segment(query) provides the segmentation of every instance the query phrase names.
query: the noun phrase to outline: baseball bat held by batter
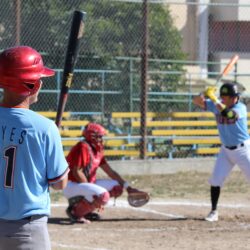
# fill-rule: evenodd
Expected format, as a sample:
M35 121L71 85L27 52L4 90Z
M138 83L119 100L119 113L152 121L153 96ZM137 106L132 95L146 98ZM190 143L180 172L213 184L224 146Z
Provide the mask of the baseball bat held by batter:
M84 32L84 26L86 18L86 12L78 11L74 11L72 24L71 27L69 39L67 49L63 74L61 86L60 98L59 99L57 110L56 120L56 124L59 128L60 126L63 112L64 112L67 101L68 95L69 90L72 84L73 77L74 73L74 70L78 55L79 51L79 44Z
M216 85L218 85L221 80L224 76L228 75L230 71L231 71L233 67L237 62L239 58L239 57L237 54L235 55L231 58L229 62L224 69L221 74L219 74L216 80Z

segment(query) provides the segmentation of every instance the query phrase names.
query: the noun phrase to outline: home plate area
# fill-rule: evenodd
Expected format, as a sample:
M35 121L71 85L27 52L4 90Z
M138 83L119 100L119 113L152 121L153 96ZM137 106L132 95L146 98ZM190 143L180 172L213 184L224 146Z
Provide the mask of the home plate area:
M249 235L250 231L250 205L241 203L221 203L219 207L219 221L211 223L204 220L210 209L210 204L202 201L174 200L151 200L147 205L137 208L130 207L125 199L119 199L114 203L112 199L102 212L100 212L101 220L93 222L90 224L72 224L66 215L65 210L68 203L60 203L52 204L52 214L48 222L49 231L52 245L52 249L79 249L102 250L138 250L151 249L164 250L168 249L179 250L187 249L190 250L199 249L208 250L215 249L226 250L230 249L240 250L249 249L250 239Z

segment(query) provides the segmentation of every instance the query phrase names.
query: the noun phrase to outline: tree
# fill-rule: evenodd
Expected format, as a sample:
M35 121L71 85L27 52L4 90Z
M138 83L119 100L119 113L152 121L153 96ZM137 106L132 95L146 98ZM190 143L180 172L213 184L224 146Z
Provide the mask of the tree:
M133 57L140 58L141 53L142 35L142 12L141 3L127 3L104 1L99 1L98 5L91 1L86 1L82 8L87 10L88 18L85 40L85 51L88 51L89 55L98 55L96 62L95 68L109 68L120 69L122 73L119 78L113 81L109 87L117 89L122 88L125 96L124 102L119 101L120 107L125 110L129 110L131 85L129 83L131 72L134 79L132 89L133 92L137 93L137 98L140 91L140 63L137 59L133 61L133 72L132 73L129 65L132 62L128 60L119 60L115 61L110 59L118 56L123 57ZM154 59L165 59L172 60L167 62L159 61L150 62L149 66L149 70L167 71L183 71L183 65L179 63L174 63L173 60L184 60L186 56L181 49L181 37L179 32L173 25L173 21L168 7L160 4L149 4L149 58ZM153 83L151 91L176 91L179 85L183 84L181 76L179 75L156 74L149 77ZM88 61L86 65L82 67L88 67Z
M87 12L87 19L84 38L81 43L80 54L77 64L77 68L97 70L104 69L112 69L119 70L121 74L109 74L105 85L106 90L118 90L123 92L122 99L119 95L111 97L118 101L119 107L114 107L114 101L106 102L107 108L111 111L112 109L121 110L129 110L131 89L137 97L140 90L140 62L142 38L142 3L138 2L124 2L108 0L42 0L38 1L34 0L21 0L21 44L32 46L43 53L47 65L54 68L63 68L72 16L73 11L77 9L82 10ZM181 48L181 37L177 29L173 25L173 21L168 6L161 4L149 3L149 58L156 61L149 61L149 70L166 71L183 71L183 65L173 62L176 60L182 60L186 58ZM178 87L182 82L180 75L160 74L150 75L151 91L176 91ZM87 73L74 75L74 83L73 88L90 90L95 89L102 90L102 80L99 73ZM7 43L13 35L13 29L6 29L2 35ZM97 107L100 106L98 102L93 103L87 95L85 102ZM8 5L14 11L13 1L4 0L5 5ZM84 105L80 102L75 109L83 109ZM8 24L5 20L1 22L6 28ZM54 82L46 86L53 88ZM10 20L11 15L7 15L6 20ZM133 68L131 68L131 57L132 61Z

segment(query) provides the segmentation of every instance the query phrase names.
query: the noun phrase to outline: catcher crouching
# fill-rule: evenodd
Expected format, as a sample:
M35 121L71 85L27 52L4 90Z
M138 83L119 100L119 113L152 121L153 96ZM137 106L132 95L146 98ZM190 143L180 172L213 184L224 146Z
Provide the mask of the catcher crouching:
M103 136L106 134L106 130L100 125L96 123L89 123L85 128L83 132L84 140L78 142L71 150L66 158L70 168L68 186L63 190L64 196L69 200L69 205L66 212L72 222L87 223L91 223L89 221L100 220L100 215L95 211L100 211L107 203L111 197L117 198L122 195L124 188L128 193L128 202L131 206L138 207L146 204L149 200L149 196L147 193L131 187L129 185L117 172L112 169L106 160L104 154ZM107 174L110 179L96 179L96 174L99 167Z

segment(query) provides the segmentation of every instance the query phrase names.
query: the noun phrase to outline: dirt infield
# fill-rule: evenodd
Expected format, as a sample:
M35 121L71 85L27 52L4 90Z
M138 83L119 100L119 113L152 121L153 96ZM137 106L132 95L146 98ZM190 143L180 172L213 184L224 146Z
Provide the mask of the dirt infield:
M88 225L82 224L71 224L65 214L65 209L68 202L57 193L52 195L54 201L52 203L52 214L49 220L49 229L53 250L60 249L114 250L143 250L147 249L172 250L226 250L230 249L235 250L239 250L250 249L249 245L250 241L250 186L239 171L233 172L222 190L221 198L219 203L220 221L213 223L207 222L203 219L210 210L209 193L209 186L207 182L209 174L194 172L179 173L160 176L148 176L126 177L137 187L151 192L151 200L146 206L137 209L129 207L127 204L125 195L116 201L115 205L112 199L109 204L101 214L102 220Z

